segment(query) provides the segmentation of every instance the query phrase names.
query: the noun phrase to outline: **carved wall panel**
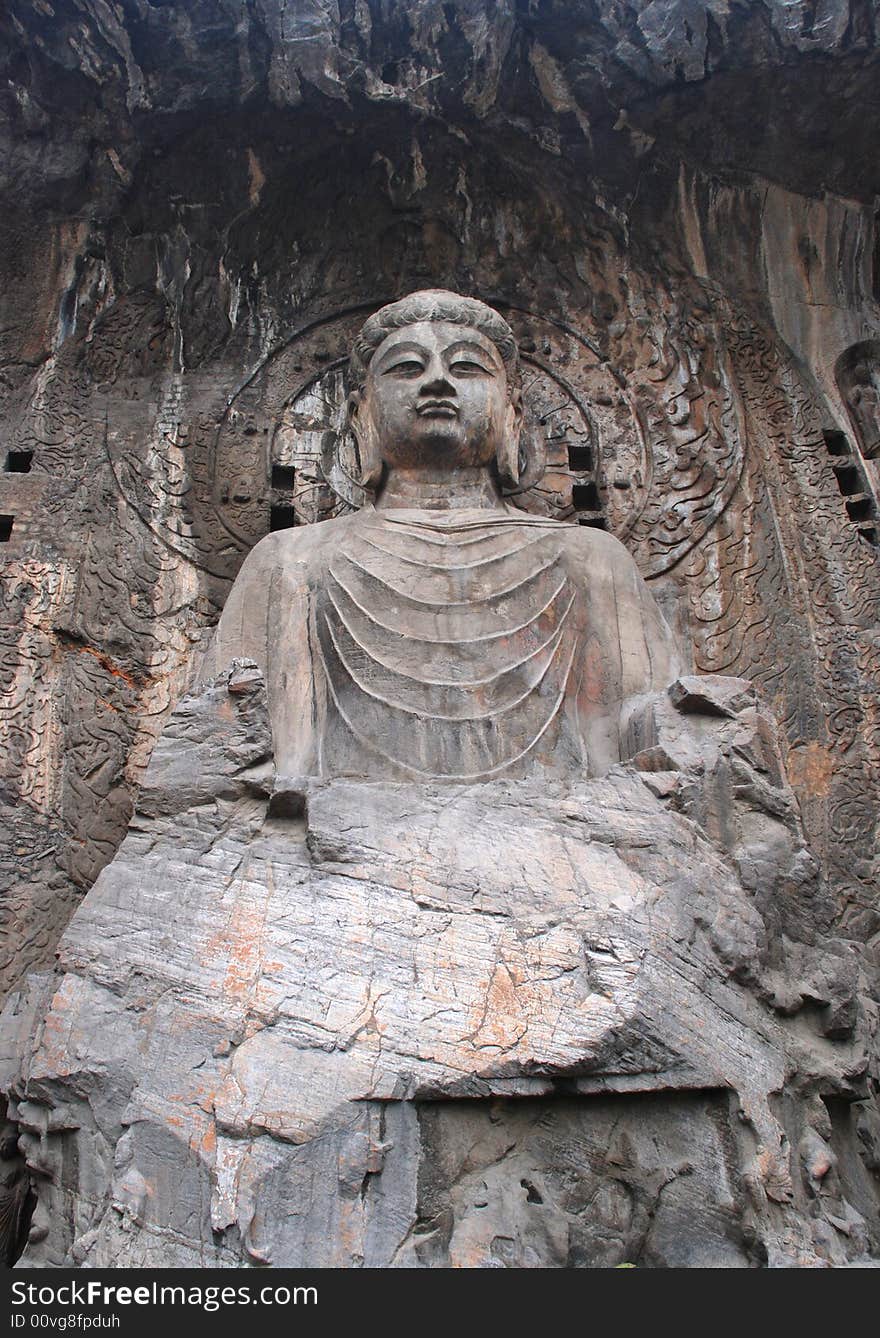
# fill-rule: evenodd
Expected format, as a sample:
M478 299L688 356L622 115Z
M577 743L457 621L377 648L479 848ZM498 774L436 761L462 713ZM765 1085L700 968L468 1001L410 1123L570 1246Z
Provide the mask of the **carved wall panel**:
M735 356L750 414L750 458L744 487L715 535L709 537L686 566L685 577L695 599L697 664L706 671L743 673L759 682L785 727L790 749L788 765L799 794L810 833L838 891L852 901L853 926L873 930L873 914L862 914L873 899L878 791L874 725L876 690L876 630L880 605L877 547L847 521L822 428L822 414L806 382L783 352L746 320L739 321Z

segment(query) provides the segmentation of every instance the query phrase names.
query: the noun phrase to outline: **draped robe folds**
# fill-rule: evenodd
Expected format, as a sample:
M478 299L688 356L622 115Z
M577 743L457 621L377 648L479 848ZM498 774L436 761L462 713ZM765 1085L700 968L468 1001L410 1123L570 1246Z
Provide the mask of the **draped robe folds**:
M411 510L367 507L350 517L269 535L253 549L235 582L200 676L205 680L239 657L255 660L266 678L278 774L301 777L359 776L367 779L477 781L538 775L591 777L602 774L621 757L621 719L632 700L668 687L679 667L672 636L631 557L619 542L601 531L525 515L511 507L495 510Z

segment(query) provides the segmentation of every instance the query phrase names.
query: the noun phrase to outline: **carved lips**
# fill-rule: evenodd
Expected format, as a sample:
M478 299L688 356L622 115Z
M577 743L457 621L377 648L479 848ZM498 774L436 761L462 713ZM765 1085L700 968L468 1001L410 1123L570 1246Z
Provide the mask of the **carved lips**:
M452 418L458 415L458 408L450 399L434 399L425 401L417 405L415 411L418 416L427 417L433 417Z

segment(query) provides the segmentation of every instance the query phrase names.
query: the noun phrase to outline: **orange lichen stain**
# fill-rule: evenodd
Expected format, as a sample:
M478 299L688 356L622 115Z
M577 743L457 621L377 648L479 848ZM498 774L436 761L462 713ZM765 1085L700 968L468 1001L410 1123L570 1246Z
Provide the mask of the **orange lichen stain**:
M786 764L790 783L796 792L805 793L816 798L824 798L828 794L830 782L834 771L834 762L827 747L819 742L812 742L803 746L792 749L788 755Z
M518 1044L527 1031L527 1024L522 1015L522 1002L518 994L512 968L506 963L498 963L494 970L473 1031L468 1038L474 1046L494 1045L504 1050L512 1048Z
M216 1102L217 1092L217 1086L212 1084L196 1093L195 1099L199 1109L204 1114L209 1117L213 1117Z
M215 940L217 947L228 959L221 988L224 995L242 1001L246 999L257 983L262 967L262 942L265 919L264 907L240 900L233 905L229 919Z
M192 1091L187 1093L172 1093L161 1101L156 1111L165 1127L175 1131L177 1137L186 1140L190 1149L198 1154L203 1151L212 1161L215 1144L210 1144L209 1133L213 1133L214 1125L212 1114L206 1117L194 1104L194 1097L198 1099L198 1091Z
M199 955L200 961L213 974L222 971L221 992L225 997L243 1002L247 1001L258 984L263 970L262 954L265 925L265 892L259 900L253 888L247 885L249 860L245 859L244 864L228 894L226 918L219 918L215 932L208 936Z
M134 674L123 669L112 661L110 657L91 646L75 645L68 647L82 654L88 654L97 660L106 671L113 676L121 679L129 686L136 690L140 689L149 682L153 681L152 676L144 674Z
M76 999L71 999L69 981L65 981L54 995L32 1068L33 1076L37 1073L37 1058L44 1072L70 1073L71 1069L71 1057L76 1055L78 1037L76 1027L78 1009Z

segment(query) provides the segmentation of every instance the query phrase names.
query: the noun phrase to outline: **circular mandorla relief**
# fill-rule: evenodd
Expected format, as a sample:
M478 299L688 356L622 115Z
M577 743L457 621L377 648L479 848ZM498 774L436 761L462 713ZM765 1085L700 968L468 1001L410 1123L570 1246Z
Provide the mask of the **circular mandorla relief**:
M624 372L610 364L590 337L566 325L496 299L487 299L511 322L520 346L525 417L524 448L543 460L543 473L535 484L509 496L524 512L606 528L628 545L646 577L669 569L702 537L729 500L742 472L744 438L741 409L716 328L696 350L665 334ZM315 523L363 505L353 438L346 428L348 350L362 322L381 302L377 301L329 314L299 329L268 355L232 395L199 463L190 451L188 488L156 488L162 462L153 459L139 487L139 471L129 454L123 490L149 527L181 555L219 576L233 576L244 554L273 527ZM177 493L191 500L176 505Z

